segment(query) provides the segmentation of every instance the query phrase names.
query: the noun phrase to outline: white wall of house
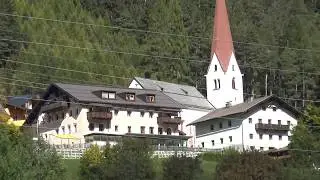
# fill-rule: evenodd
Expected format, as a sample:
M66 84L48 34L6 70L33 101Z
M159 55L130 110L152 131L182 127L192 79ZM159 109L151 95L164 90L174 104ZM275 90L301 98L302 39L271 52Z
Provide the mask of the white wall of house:
M64 119L63 120L60 126L56 129L49 129L40 134L48 143L53 144L75 144L84 143L84 138L83 136L86 128L84 126L84 122L86 119L86 109L81 109L81 107L79 106L72 106L67 110L55 112L52 112L48 114L52 117L52 121L56 121L56 115L58 115L58 120ZM59 135L60 134L70 134L79 139L62 139L55 136ZM44 121L42 120L44 117L45 113L44 113L39 116L39 121ZM71 114L71 110L72 112L72 117ZM57 132L58 129L58 134Z
M243 103L243 84L242 75L234 54L232 53L230 61L227 72L224 72L217 58L216 54L214 54L206 76L207 92L207 98L210 103L216 108L221 108L226 106L226 103L230 101L232 105ZM232 79L235 78L235 89L232 88ZM215 66L217 66L217 70L215 70ZM219 79L220 81L220 88L219 85Z
M183 131L188 136L193 136L187 142L188 147L195 147L196 136L195 135L195 126L192 125L188 126L187 125L197 119L205 115L210 111L208 110L200 110L186 109L182 109L181 113L181 117L184 122L179 126L179 130Z
M242 146L246 149L253 147L259 150L267 150L271 147L279 149L285 147L289 144L289 137L292 135L290 131L287 134L281 134L281 139L278 138L280 134L274 133L261 133L257 132L255 126L261 118L262 123L267 124L269 119L271 119L271 124L278 124L278 120L281 120L281 125L287 125L288 121L290 122L290 130L297 125L297 120L292 116L280 107L279 106L275 112L272 108L268 108L265 110L259 110L248 117L244 119L230 118L226 118L216 119L197 124L196 127L196 143L197 147L202 147L202 143L204 144L204 148L208 148L219 149L231 146ZM219 128L220 122L223 124L223 128ZM231 127L228 126L228 121L231 121ZM230 135L233 138L231 143L229 139ZM214 125L214 130L211 130L211 125ZM221 142L220 138L223 138L223 145ZM272 139L269 139L269 135L272 135ZM260 139L260 134L262 134L262 139ZM252 139L250 138L250 134L252 134ZM211 143L214 139L214 145Z
M196 143L197 147L201 147L213 149L220 149L235 145L241 145L242 143L242 120L240 119L214 119L216 120L207 121L200 123L196 126ZM231 121L231 126L229 126L229 121ZM220 123L222 123L222 128L220 127ZM213 129L212 131L212 127L213 125ZM222 138L222 143L221 141Z
M167 135L167 129L170 128L172 133L170 135L179 135L178 131L176 131L180 128L176 125L159 125L157 121L158 113L145 111L143 115L140 111L131 111L130 116L127 111L119 110L117 114L112 109L113 116L110 121L105 120L87 121L87 113L89 110L80 106L74 106L65 111L50 113L54 120L56 120L56 115L58 115L58 119L60 119L62 114L64 114L63 120L59 129L59 134L70 134L80 139L78 140L62 140L56 137L57 133L55 129L48 129L48 131L41 133L41 136L51 144L61 144L84 143L84 135L92 133L115 134L122 135L128 133L129 125L131 128L131 133L141 133L141 127L144 127L145 134L151 134L151 127L153 130L153 134L158 134L158 128L162 128L163 135ZM91 130L89 128L89 123L93 123L95 129ZM103 125L103 130L99 130L99 124ZM70 112L72 109L72 116L70 116ZM78 108L79 114L76 113Z
M264 111L265 110L260 110L249 117L243 121L244 133L244 144L249 147L252 146L259 150L263 148L263 150L268 150L270 146L271 147L277 148L277 149L285 147L289 144L289 137L292 135L290 131L286 134L268 133L258 133L255 129L255 123L259 123L259 119L261 119L263 124L268 124L269 119L271 120L271 124L278 124L278 120L282 121L281 122L281 125L287 125L288 121L290 122L290 130L292 130L297 124L297 120L292 116L288 113L279 107L277 107L276 111L272 111L274 110L272 108L268 108ZM252 123L249 123L249 118L252 118ZM253 138L251 140L250 138L250 134L253 134ZM262 134L262 139L260 139L259 134ZM272 139L269 139L269 135L272 135ZM280 140L279 135L281 135L281 139Z
M195 126L191 125L192 126L187 126L188 124L205 115L209 112L210 112L210 110L200 109L195 109L189 108L191 109L185 108L187 109L182 109L181 113L181 117L184 122L183 123L179 125L179 130L184 132L188 136L193 136L187 142L187 146L190 147L195 147L195 139L196 141L195 132ZM140 84L135 80L132 80L129 86L129 88L143 89L141 88L144 88L140 86Z

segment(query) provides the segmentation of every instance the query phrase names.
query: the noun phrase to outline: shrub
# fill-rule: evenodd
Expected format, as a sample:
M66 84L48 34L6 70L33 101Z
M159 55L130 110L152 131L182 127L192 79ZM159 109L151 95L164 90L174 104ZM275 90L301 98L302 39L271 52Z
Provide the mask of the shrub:
M202 172L201 165L201 161L197 158L186 157L184 156L180 157L176 156L172 156L164 161L163 164L163 180L178 180L176 179L183 180L193 180L200 179L200 176Z
M253 179L275 180L279 177L281 169L280 168L280 161L273 159L266 155L256 151L251 152L235 153L226 154L216 168L216 180L248 180Z
M152 153L149 144L146 140L137 139L133 139L123 138L122 142L112 147L105 147L104 152L100 152L99 148L96 146L91 147L88 151L86 151L81 160L81 179L91 179L98 180L102 179L123 180L123 179L128 180L154 180L155 174L153 167L153 162L151 158Z
M63 165L62 161L57 154L54 149L51 149L46 143L41 140L37 141L33 141L29 138L25 136L17 129L15 127L2 124L0 124L0 179L42 179L47 180L64 179L65 173L65 169Z
M114 147L112 151L109 151L109 157L107 162L106 167L110 167L113 171L111 175L115 180L124 180L122 179L131 180L151 180L155 178L155 173L153 167L153 162L151 158L152 152L149 145L148 141L144 139L138 139L124 138L122 142Z
M200 157L202 160L209 161L219 162L224 158L222 157L234 154L239 154L239 151L236 150L232 148L227 148L222 151L220 152L206 152L200 155Z
M201 159L207 161L214 161L216 162L221 160L223 156L221 152L204 152L206 153L202 153L200 156Z
M81 179L96 179L94 180L102 179L103 177L103 171L102 167L103 157L103 153L102 153L97 145L93 145L95 146L92 146L84 152L84 153L80 160L80 175Z

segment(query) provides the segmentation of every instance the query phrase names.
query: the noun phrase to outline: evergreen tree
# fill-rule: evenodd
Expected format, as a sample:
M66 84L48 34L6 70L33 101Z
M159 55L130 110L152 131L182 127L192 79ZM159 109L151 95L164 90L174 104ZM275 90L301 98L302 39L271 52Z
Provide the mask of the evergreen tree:
M148 30L153 31L157 31L169 33L174 34L179 34L183 37L175 37L167 35L168 36L151 33L147 34L143 44L145 51L154 56L159 56L159 58L155 57L144 57L140 64L146 67L145 73L156 79L161 80L176 82L188 82L189 76L189 70L188 61L184 59L187 58L189 53L188 50L188 39L185 38L186 32L183 23L181 13L181 6L179 1L171 0L158 0L156 1L148 1L148 3L152 3L152 7L148 10ZM162 58L160 57L171 57L169 58Z
M0 94L30 93L36 90L40 91L52 82L66 82L71 83L121 85L127 86L130 79L134 76L143 76L171 82L194 85L205 95L205 76L210 60L210 53L214 8L215 1L209 0L196 1L192 0L138 0L134 1L126 0L109 1L105 0L74 0L59 2L53 0L41 1L19 0L0 0L0 10L4 13L46 18L47 20L6 16L0 15L1 28L0 57ZM265 75L269 76L267 93L291 99L300 99L319 100L320 78L318 71L320 67L320 21L319 0L250 1L246 0L227 0L236 56L244 77L244 93L260 96L265 94ZM305 107L308 102L299 100L288 101L297 107ZM82 24L53 21L49 19L86 23ZM28 42L16 42L12 40L23 40ZM8 58L17 62L3 60Z
M7 78L12 77L12 71L9 71L16 67L16 64L12 63L8 63L6 60L18 54L22 45L22 44L13 41L18 40L22 40L25 38L26 34L20 34L20 29L15 17L8 16L4 14L14 14L15 12L15 5L13 0L0 0L0 12L3 13L0 17L0 78L1 76L0 83L0 95L8 95L10 92L10 82ZM4 97L0 97L0 99L2 98Z

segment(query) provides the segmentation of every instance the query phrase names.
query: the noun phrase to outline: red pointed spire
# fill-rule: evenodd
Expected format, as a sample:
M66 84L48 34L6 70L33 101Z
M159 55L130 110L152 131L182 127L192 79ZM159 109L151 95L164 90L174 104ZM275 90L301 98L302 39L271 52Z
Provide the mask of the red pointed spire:
M224 72L226 72L230 61L231 55L234 50L231 33L229 21L228 17L228 13L225 0L216 0L215 13L214 22L213 35L211 51L211 58L215 53L217 57Z

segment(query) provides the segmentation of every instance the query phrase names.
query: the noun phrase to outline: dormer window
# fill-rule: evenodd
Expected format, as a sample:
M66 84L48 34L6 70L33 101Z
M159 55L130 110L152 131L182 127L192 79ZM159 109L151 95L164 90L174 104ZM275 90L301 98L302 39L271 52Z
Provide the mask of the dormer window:
M135 101L135 94L133 93L127 93L126 96L126 100L129 101Z
M115 99L116 98L116 94L117 93L113 92L102 91L102 97L101 95L102 99Z
M155 95L147 95L146 98L146 102L153 103L151 102L155 102Z

